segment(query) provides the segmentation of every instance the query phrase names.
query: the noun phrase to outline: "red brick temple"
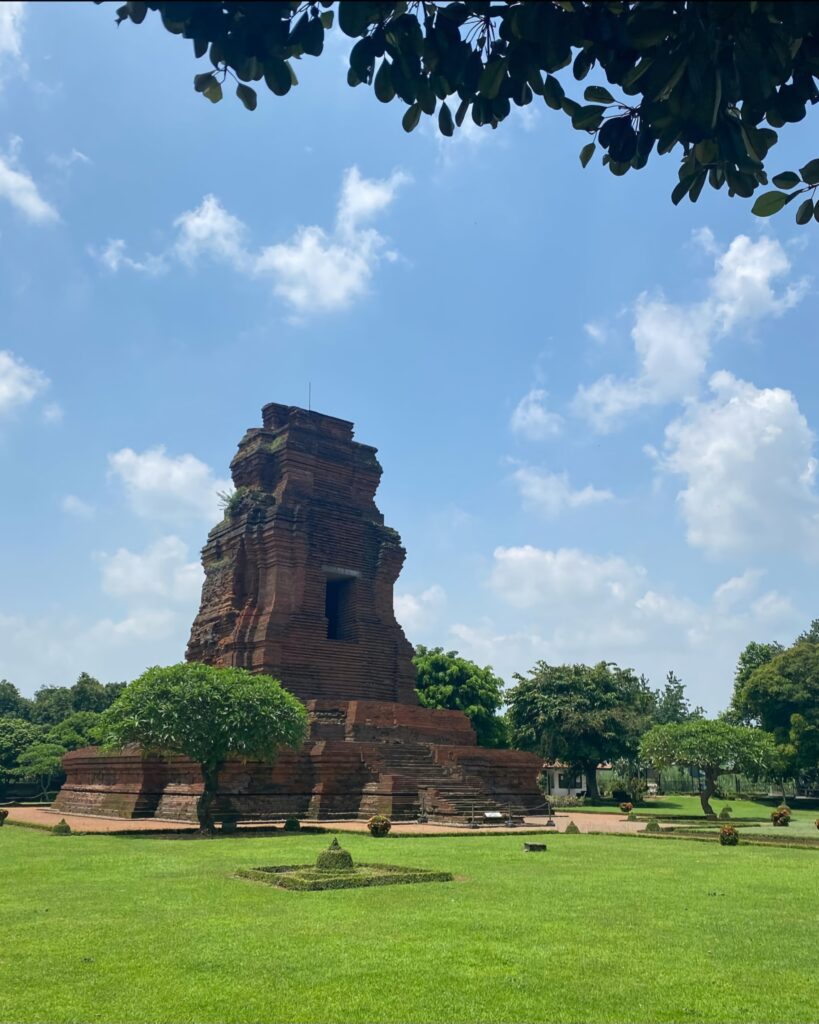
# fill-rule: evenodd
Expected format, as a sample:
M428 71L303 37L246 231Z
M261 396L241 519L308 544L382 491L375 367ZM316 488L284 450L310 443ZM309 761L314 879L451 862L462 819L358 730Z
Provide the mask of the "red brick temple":
M274 764L232 761L223 769L219 812L245 819L269 819L295 813L313 818L364 817L381 812L395 819L414 817L423 811L434 819L479 815L490 810L521 814L543 803L535 781L542 760L531 753L478 748L469 719L462 712L427 709L418 705L411 647L393 613L393 588L406 557L398 533L385 525L374 500L381 474L375 448L355 442L351 422L294 407L270 404L263 408L263 427L248 429L230 466L236 489L222 522L212 529L202 555L205 574L201 605L191 631L186 659L271 674L306 704L310 715L310 736L299 751L283 750ZM54 804L60 811L193 820L201 782L198 767L180 756L163 759L129 751L113 754L91 747L69 753L63 761L68 778Z

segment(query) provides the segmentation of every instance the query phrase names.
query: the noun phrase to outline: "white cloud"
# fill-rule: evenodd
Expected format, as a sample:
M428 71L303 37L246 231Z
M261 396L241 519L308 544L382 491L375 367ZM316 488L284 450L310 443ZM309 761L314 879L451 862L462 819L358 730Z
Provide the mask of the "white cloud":
M299 226L289 241L253 249L248 242L248 229L242 221L226 210L215 195L206 195L199 206L182 214L173 222L178 236L169 251L135 260L126 255L126 245L123 239L111 239L105 249L95 255L113 273L123 268L154 274L163 269L171 258L192 267L203 258L225 263L238 273L269 281L275 294L287 305L297 319L316 313L325 313L344 309L367 293L374 272L382 260L393 261L397 255L388 248L386 238L367 223L391 204L399 188L411 179L399 170L386 179L365 179L355 166L344 173L334 226L330 231L318 225Z
M659 405L691 398L698 393L715 340L742 325L750 326L768 316L779 316L796 304L805 292L805 282L789 283L781 294L774 292L774 283L791 272L791 263L780 243L765 236L755 241L743 235L736 236L725 251L718 249L710 231L702 228L694 237L716 259L707 297L703 301L684 304L671 303L661 294L639 296L634 306L634 321L631 334L639 367L637 377L604 376L588 386L579 387L573 403L574 411L589 420L594 429L603 432L613 429L625 415L644 406Z
M12 0L3 0L0 4L0 72L8 63L15 63L22 66L22 29L25 13L25 3Z
M158 446L139 453L127 447L108 456L110 472L121 480L135 512L146 518L177 522L193 519L201 519L213 523L221 517L218 494L231 488L230 481L216 478L211 468L190 453L175 457L167 455L164 446Z
M133 598L162 598L190 603L199 599L204 576L200 563L188 561L188 549L186 544L176 536L166 536L157 540L141 553L136 553L120 547L113 555L100 554L98 558L102 566L102 590L111 596Z
M372 275L380 260L391 256L386 250L386 239L373 228L366 228L362 225L391 204L399 187L410 180L403 172L395 172L387 180L364 179L355 166L344 174L333 234L329 234L319 226L300 227L290 242L264 247L255 259L254 273L272 276L274 292L300 317L314 312L328 312L344 309L367 292Z
M33 179L19 164L20 138L13 138L9 151L5 156L0 154L0 198L6 200L29 221L36 224L52 223L60 219L55 207L42 197Z
M523 466L513 472L512 477L518 487L525 506L532 508L549 516L557 516L566 509L577 508L612 500L614 496L610 491L598 489L588 485L578 491L571 488L567 473L558 474L548 473L531 467Z
M491 663L506 680L542 659L551 664L613 660L647 674L656 687L672 667L689 686L689 696L716 713L729 699L734 666L739 652L750 639L788 638L798 627L800 619L788 600L773 589L758 595L762 574L753 568L717 586L712 595L694 601L650 580L647 569L618 555L601 555L578 549L545 549L529 545L496 548L488 583L498 602L479 622L457 622L448 630L465 656Z
M179 233L173 249L178 258L188 265L205 256L230 263L238 270L244 269L250 261L243 242L248 229L239 219L227 212L216 197L211 194L205 196L200 206L193 210L184 212L173 222Z
M434 584L417 595L407 593L396 595L394 599L395 616L407 633L414 633L432 624L437 624L438 620L446 605L446 593L440 585Z
M714 554L746 550L801 549L814 558L819 556L819 497L815 488L816 460L813 453L814 437L791 392L778 388L760 389L721 370L710 379L712 401L692 403L683 415L666 427L665 448L659 462L661 470L684 477L686 486L678 495L689 543Z
M564 420L559 414L549 411L546 407L547 391L535 388L529 391L519 402L513 412L510 422L510 426L513 432L521 435L530 440L545 440L559 435L562 431Z
M91 161L87 155L73 147L68 155L50 154L47 158L49 163L53 166L62 171L66 171L77 163L89 165Z
M123 268L152 275L160 273L166 268L166 262L163 256L148 254L141 260L136 260L126 254L126 242L121 239L110 239L102 251L97 252L91 248L91 251L107 269L114 273Z
M0 415L6 414L20 407L28 404L46 389L50 383L46 375L39 370L27 365L24 361L9 351L0 350Z
M45 423L55 425L61 423L64 418L64 410L57 402L50 402L42 409L42 418Z
M72 516L82 519L89 519L93 517L95 513L95 507L74 495L70 494L64 497L61 502L61 507L63 511Z

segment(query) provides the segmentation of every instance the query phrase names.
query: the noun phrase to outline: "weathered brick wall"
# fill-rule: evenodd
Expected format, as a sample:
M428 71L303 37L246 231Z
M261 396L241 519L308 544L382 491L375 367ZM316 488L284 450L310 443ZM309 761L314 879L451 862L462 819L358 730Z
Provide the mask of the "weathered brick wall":
M235 665L272 674L301 699L371 699L416 704L412 650L393 614L393 587L406 556L397 533L386 527L373 499L382 473L374 448L354 442L352 423L299 409L270 404L263 411L264 428L248 430L230 467L238 494L231 513L211 531L202 555L206 576L200 609L192 629L187 655L189 660ZM325 599L330 580L349 581L354 593L342 610L339 639L329 638Z

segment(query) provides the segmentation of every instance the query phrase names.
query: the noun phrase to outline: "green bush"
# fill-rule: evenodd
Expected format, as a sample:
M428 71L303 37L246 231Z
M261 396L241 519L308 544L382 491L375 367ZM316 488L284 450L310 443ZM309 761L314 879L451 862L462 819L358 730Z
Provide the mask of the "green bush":
M791 817L791 811L787 806L782 805L772 812L771 816L771 820L774 826L783 827L789 826Z
M719 816L718 816L720 820L729 820L731 815L732 808L728 804L721 809Z
M4 808L0 808L0 827L3 825L8 815L8 811Z
M720 829L719 838L720 844L724 846L736 846L739 842L739 832L733 825L725 825Z
M656 833L662 831L658 820L652 817L648 821L645 827L645 832L651 832Z
M361 864L349 872L316 871L308 866L297 866L238 870L237 877L260 881L293 891L322 891L327 890L429 882L444 882L453 880L453 875L449 872L376 864Z
M299 831L301 827L300 821L297 817L291 816L286 818L283 827L284 831L291 832Z
M69 824L68 824L63 817L60 822L54 825L51 830L53 834L60 835L70 835L72 830Z
M579 834L580 830L578 826L572 821L570 821L565 830L565 834Z
M339 845L338 841L335 837L327 849L319 853L315 865L316 869L323 871L339 872L350 871L353 869L353 861L350 853Z
M370 818L366 824L371 834L375 837L384 837L391 831L391 821L384 815L377 814Z

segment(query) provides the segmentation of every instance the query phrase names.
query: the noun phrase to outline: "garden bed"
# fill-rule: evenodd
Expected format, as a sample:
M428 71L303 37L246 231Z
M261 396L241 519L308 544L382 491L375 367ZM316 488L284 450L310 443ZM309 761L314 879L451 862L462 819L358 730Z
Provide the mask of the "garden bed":
M452 881L454 877L450 872L411 868L393 865L360 863L351 869L335 872L318 869L312 865L267 866L237 871L234 877L263 883L294 891L314 891L344 889L363 887Z

